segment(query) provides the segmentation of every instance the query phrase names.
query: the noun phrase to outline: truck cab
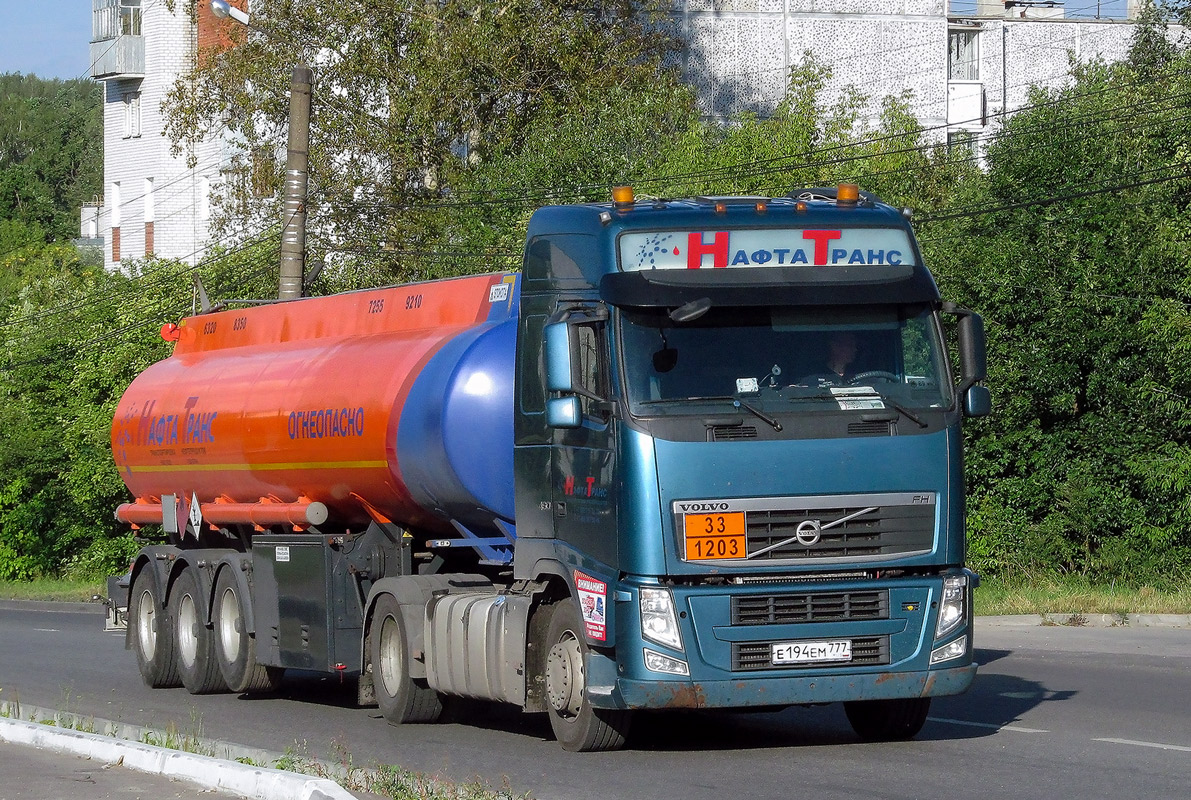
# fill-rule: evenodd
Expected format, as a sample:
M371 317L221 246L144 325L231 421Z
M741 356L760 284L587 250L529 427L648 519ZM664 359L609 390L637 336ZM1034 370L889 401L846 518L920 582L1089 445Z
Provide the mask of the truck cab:
M565 581L579 614L570 639L551 642L554 729L617 727L632 709L769 707L844 701L854 729L864 738L909 738L921 728L932 696L961 693L974 679L970 597L977 577L965 567L964 494L961 418L989 413L980 317L942 301L904 214L851 186L795 192L786 198L708 197L680 200L636 200L625 190L613 204L543 208L530 221L522 279L514 442L517 531L514 577L532 581L550 573ZM948 331L953 331L959 364L949 360Z

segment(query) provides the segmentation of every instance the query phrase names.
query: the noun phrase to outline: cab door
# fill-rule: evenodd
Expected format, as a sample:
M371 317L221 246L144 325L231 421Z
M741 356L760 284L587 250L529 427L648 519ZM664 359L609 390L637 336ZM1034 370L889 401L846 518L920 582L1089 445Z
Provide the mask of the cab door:
M557 322L565 325L568 368L568 386L547 402L559 401L555 408L564 405L567 410L562 418L548 414L552 419L551 478L551 501L556 539L613 568L617 563L617 519L616 510L617 460L614 445L614 421L611 413L608 314L603 306L594 304L569 309L556 317Z

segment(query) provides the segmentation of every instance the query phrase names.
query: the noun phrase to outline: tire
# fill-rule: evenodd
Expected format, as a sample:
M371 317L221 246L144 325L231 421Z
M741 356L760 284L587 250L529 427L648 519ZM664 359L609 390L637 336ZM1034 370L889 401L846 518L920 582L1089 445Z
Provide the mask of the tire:
M276 691L285 669L278 667L270 667L258 663L256 653L256 637L248 632L244 623L246 609L250 600L242 595L231 568L221 570L216 582L212 615L216 659L220 672L230 691L237 693L260 693Z
M555 605L547 632L544 681L548 714L555 737L565 750L577 752L590 752L616 750L623 747L632 721L632 713L626 710L593 708L587 697L585 671L586 660L589 652L581 619L575 603L569 599Z
M195 568L188 566L179 575L171 591L169 603L171 620L173 624L178 670L182 684L191 694L205 694L228 690L228 686L220 671L215 652L214 634L202 621L206 601Z
M129 596L129 624L131 632L132 646L136 654L139 671L146 685L152 688L173 688L181 685L177 664L176 651L168 614L163 606L152 571L153 567L149 563L138 573Z
M910 739L919 733L925 722L930 708L931 697L886 700L846 702L844 706L847 717L857 735L865 741L897 741Z
M375 695L382 714L391 725L436 722L444 712L441 697L422 680L410 677L410 652L409 639L399 604L392 595L385 594L378 597L372 616L369 638L369 668L372 672Z

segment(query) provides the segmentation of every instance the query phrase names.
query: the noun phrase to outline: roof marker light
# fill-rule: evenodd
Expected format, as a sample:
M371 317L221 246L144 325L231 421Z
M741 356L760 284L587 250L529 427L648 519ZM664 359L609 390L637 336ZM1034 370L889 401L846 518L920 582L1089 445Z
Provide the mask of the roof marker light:
M837 189L837 205L842 206L853 206L857 204L859 200L859 187L857 184L845 183L839 183Z
M714 207L715 213L721 215L726 213L727 205L724 201L720 200L715 202Z
M768 201L762 200L755 203L755 209L759 214L763 214L767 213L768 207Z
M630 206L635 202L634 192L632 186L617 186L612 188L612 193L614 204L619 208Z
M805 213L808 209L806 202L802 201L795 202L795 209L796 213Z

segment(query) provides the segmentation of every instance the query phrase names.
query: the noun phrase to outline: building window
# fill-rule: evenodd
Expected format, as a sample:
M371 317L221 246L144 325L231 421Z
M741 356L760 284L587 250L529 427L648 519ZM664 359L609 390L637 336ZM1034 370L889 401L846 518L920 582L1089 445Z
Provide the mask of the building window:
M128 92L123 95L124 127L123 138L137 138L141 136L141 92Z
M959 130L948 132L947 138L948 152L956 159L978 158L979 153L979 135L978 131Z
M979 66L979 31L968 29L951 29L948 36L949 46L949 80L958 81L980 81Z

